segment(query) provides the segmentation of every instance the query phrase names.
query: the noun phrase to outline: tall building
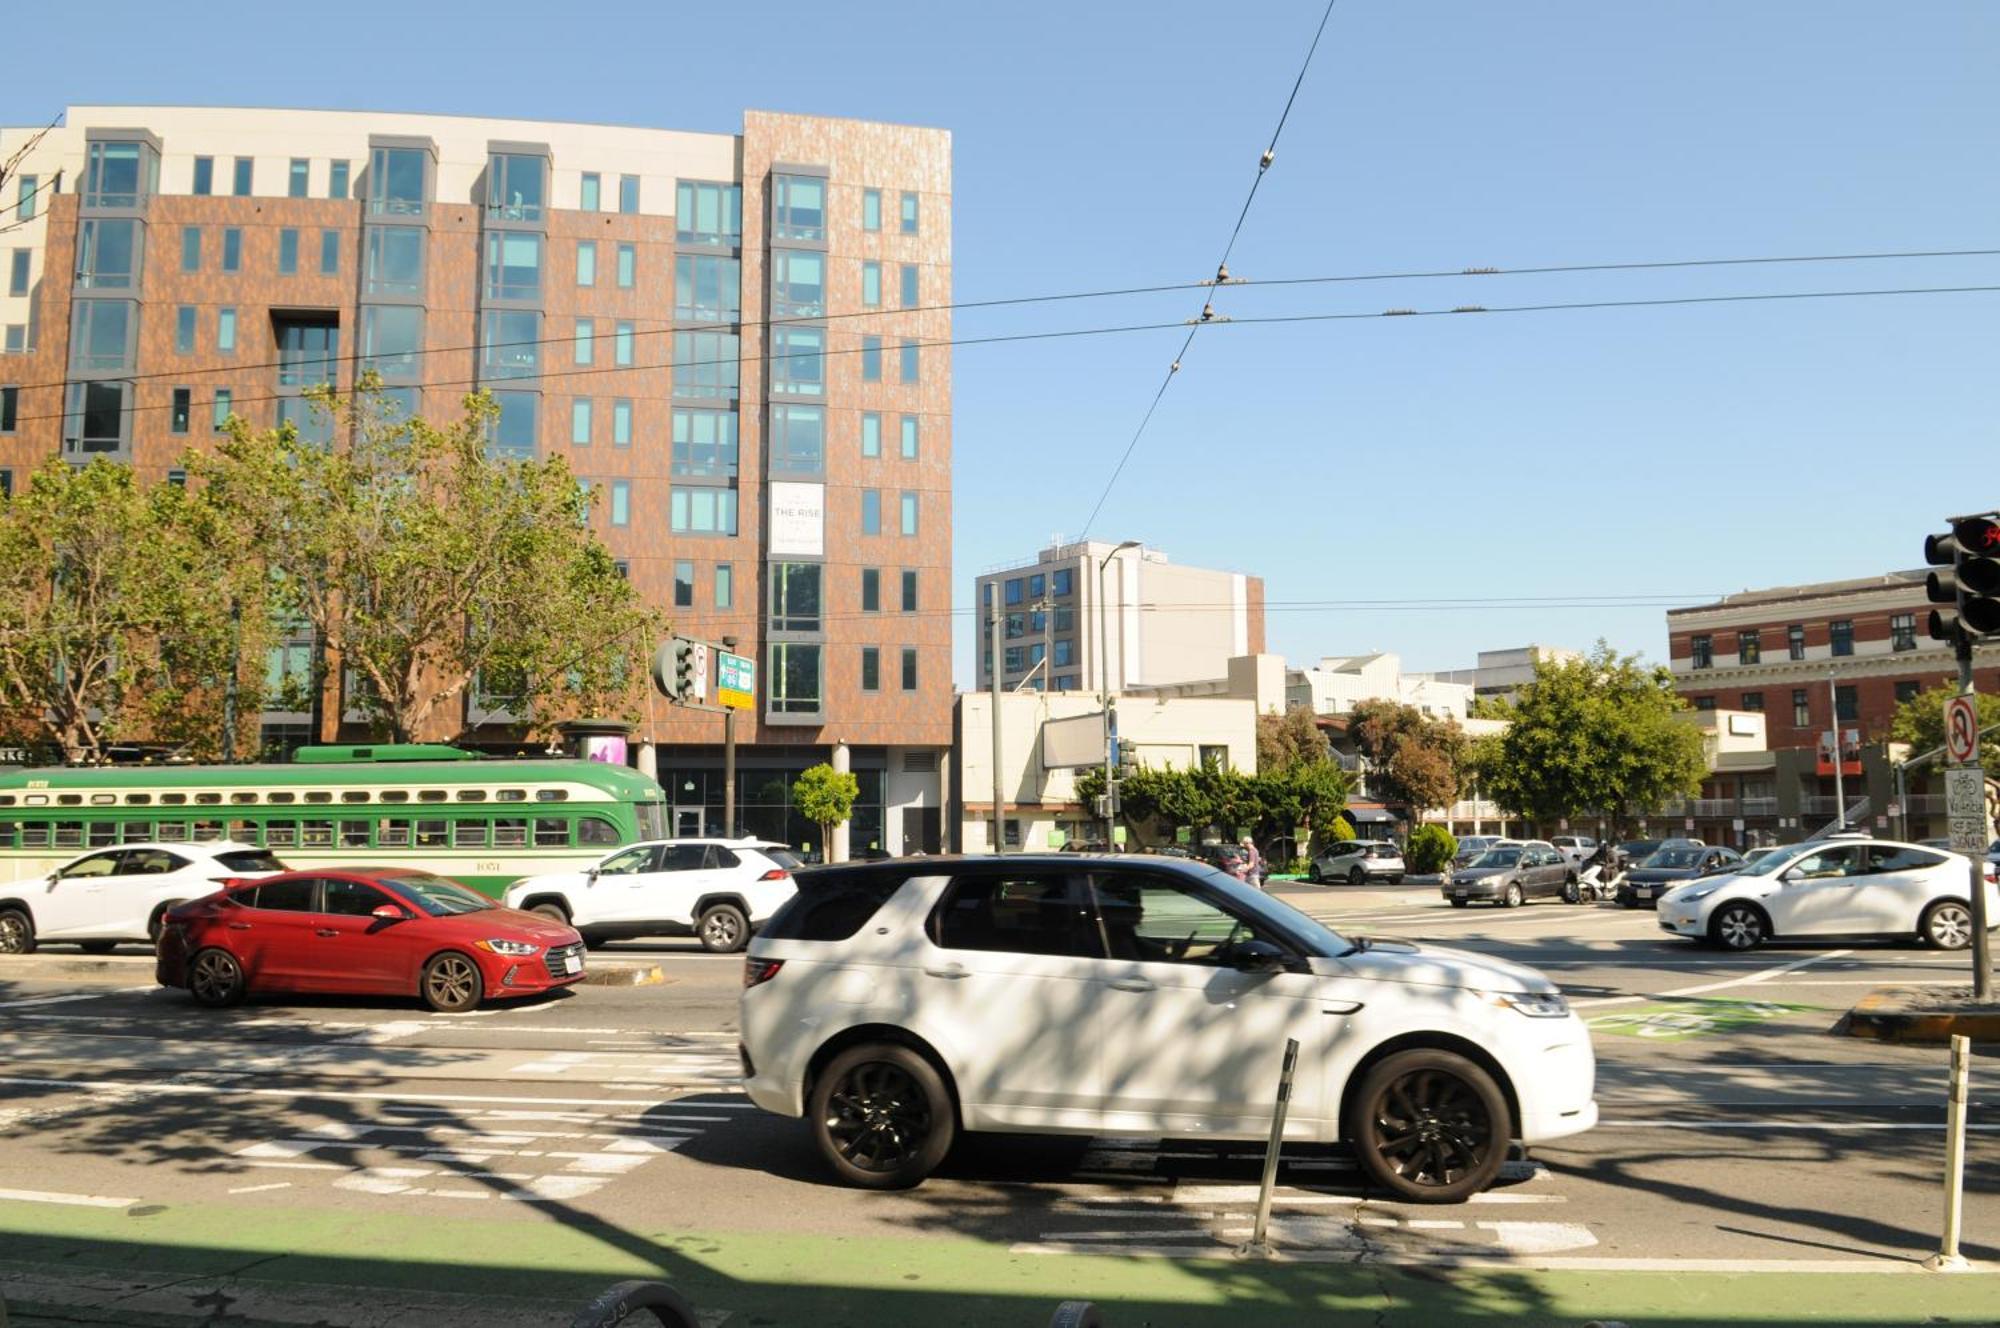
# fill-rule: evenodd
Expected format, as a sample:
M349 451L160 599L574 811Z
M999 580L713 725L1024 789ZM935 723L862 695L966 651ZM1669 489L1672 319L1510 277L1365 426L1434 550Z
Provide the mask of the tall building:
M1033 562L977 576L974 600L979 606L978 680L984 690L992 681L991 617L997 594L1003 619L1002 686L1059 691L1109 692L1225 679L1230 659L1264 652L1264 587L1261 577L1173 564L1163 552L1132 542L1117 544L1093 541L1052 546L1041 551Z
M1896 707L1924 688L1957 676L1951 647L1929 639L1923 624L1931 607L1925 595L1926 571L1916 569L1858 579L1740 592L1709 604L1667 610L1670 666L1677 690L1698 709L1762 711L1771 750L1818 746L1821 734L1857 730L1863 743L1883 737ZM2000 649L1985 647L1975 655L1978 687L1982 690L2000 689Z
M1470 685L1478 698L1511 701L1516 698L1520 690L1534 680L1536 664L1544 662L1561 664L1581 658L1580 652L1564 648L1539 645L1478 652L1475 668L1440 671L1424 675L1436 681Z
M784 773L829 756L862 776L854 845L937 848L941 837L940 755L951 741L950 135L945 131L750 111L736 134L424 115L203 107L77 106L22 162L0 201L0 330L0 481L10 485L50 457L115 459L157 480L233 412L258 427L289 421L324 434L302 397L314 383L350 388L360 367L378 370L401 408L449 417L469 387L491 388L501 409L491 445L503 455L560 454L602 496L595 519L611 552L678 630L759 659L759 710L740 730L743 824L798 841ZM649 728L681 831L721 828L720 718L656 704ZM505 698L472 696L429 737L505 732ZM0 128L0 161L34 132Z

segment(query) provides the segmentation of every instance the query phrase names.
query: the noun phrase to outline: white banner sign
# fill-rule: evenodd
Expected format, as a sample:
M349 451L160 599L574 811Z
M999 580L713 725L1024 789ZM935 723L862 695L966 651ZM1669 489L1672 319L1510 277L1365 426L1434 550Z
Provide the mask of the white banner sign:
M1986 850L1988 843L1988 823L1985 780L1980 766L1970 766L1946 769L1947 812L1952 849L1963 853L1980 854Z
M775 556L824 556L824 486L818 483L796 482L772 482L769 486L769 553Z

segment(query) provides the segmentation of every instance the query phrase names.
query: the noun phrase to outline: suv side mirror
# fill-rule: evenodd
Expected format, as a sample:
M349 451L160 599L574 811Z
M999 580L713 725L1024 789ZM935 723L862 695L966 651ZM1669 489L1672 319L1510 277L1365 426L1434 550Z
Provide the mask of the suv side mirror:
M1271 942L1259 939L1252 939L1234 947L1230 950L1232 966L1240 972L1263 973L1280 971L1285 967L1286 957L1285 952Z

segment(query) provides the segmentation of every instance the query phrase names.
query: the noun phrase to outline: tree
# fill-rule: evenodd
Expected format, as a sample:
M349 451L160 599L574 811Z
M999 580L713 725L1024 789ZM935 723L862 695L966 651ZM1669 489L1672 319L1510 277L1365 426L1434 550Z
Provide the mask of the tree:
M356 684L346 702L395 740L415 738L474 686L499 697L533 729L547 730L560 718L588 712L637 719L647 653L664 624L623 577L588 525L593 503L560 456L544 460L495 458L486 442L498 409L484 392L465 399L463 417L445 427L395 413L371 373L349 399L322 388L313 398L346 446L309 442L290 424L257 433L235 418L213 454L190 454L186 464L245 533L268 573L277 612L311 626L325 650Z
M1500 720L1509 720L1513 717L1514 707L1513 702L1503 697L1486 697L1474 695L1468 703L1468 718Z
M1310 707L1296 706L1281 714L1273 712L1257 716L1258 773L1252 779L1249 792L1257 811L1257 838L1298 836L1302 846L1310 846L1316 833L1323 833L1345 805L1354 781L1335 761Z
M830 849L834 826L847 823L859 792L858 779L850 772L837 771L830 764L821 763L805 769L791 787L793 803L800 813L820 828L822 854L830 861Z
M1406 865L1411 874L1430 875L1440 873L1457 852L1457 841L1445 826L1433 822L1419 826L1410 833L1405 854Z
M1454 721L1435 719L1412 707L1391 700L1379 699L1360 702L1353 708L1350 729L1362 754L1369 759L1374 787L1387 800L1403 803L1414 813L1427 808L1448 806L1458 797L1466 748L1465 733Z
M1939 748L1944 744L1943 708L1946 701L1959 692L1955 679L1941 679L1938 684L1926 688L1898 707L1891 719L1890 736L1894 741L1909 743L1912 757ZM2000 695L1981 693L1976 698L1978 725L1981 731L2000 724ZM2000 767L2000 731L1982 738L1979 749L1980 763L1990 771Z
M1481 757L1483 787L1504 809L1538 823L1599 813L1609 817L1615 834L1620 825L1665 803L1697 792L1706 771L1702 739L1698 729L1676 717L1688 709L1665 668L1644 668L1635 656L1619 656L1602 642L1586 657L1566 661L1538 660L1534 680L1521 691L1511 725Z
M1309 761L1328 759L1329 748L1310 706L1292 706L1282 713L1271 711L1256 716L1257 769L1261 772L1290 768Z
M255 719L260 702L262 664L262 585L243 563L237 542L203 499L171 484L143 489L128 468L101 459L79 469L54 458L34 474L23 492L0 506L0 700L19 728L44 733L70 762L102 762L120 737L141 727L188 755L210 757L221 747L221 699L235 675L239 715ZM231 607L247 605L246 625L232 621Z

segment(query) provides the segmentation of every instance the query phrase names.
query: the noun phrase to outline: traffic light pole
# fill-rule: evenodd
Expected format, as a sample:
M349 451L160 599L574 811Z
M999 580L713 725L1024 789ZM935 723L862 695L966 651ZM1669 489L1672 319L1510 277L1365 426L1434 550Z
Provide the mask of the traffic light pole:
M1983 863L1978 856L1970 856L1969 867L1972 932L1973 987L1975 1001L1986 1001L1992 999L1992 970L1988 915ZM1973 669L1973 640L1961 632L1955 643L1955 654L1958 667L1959 695L1974 696L1976 692Z
M724 837L735 837L738 832L736 824L736 754L735 707L729 706L724 708ZM734 653L738 638L732 635L721 637L721 643L725 650Z
M992 818L991 841L995 855L1004 855L1004 811L1002 757L1003 741L1002 686L1003 645L1002 630L1002 608L997 583L988 583L991 598L990 643L990 705L992 712L991 756L992 774Z

